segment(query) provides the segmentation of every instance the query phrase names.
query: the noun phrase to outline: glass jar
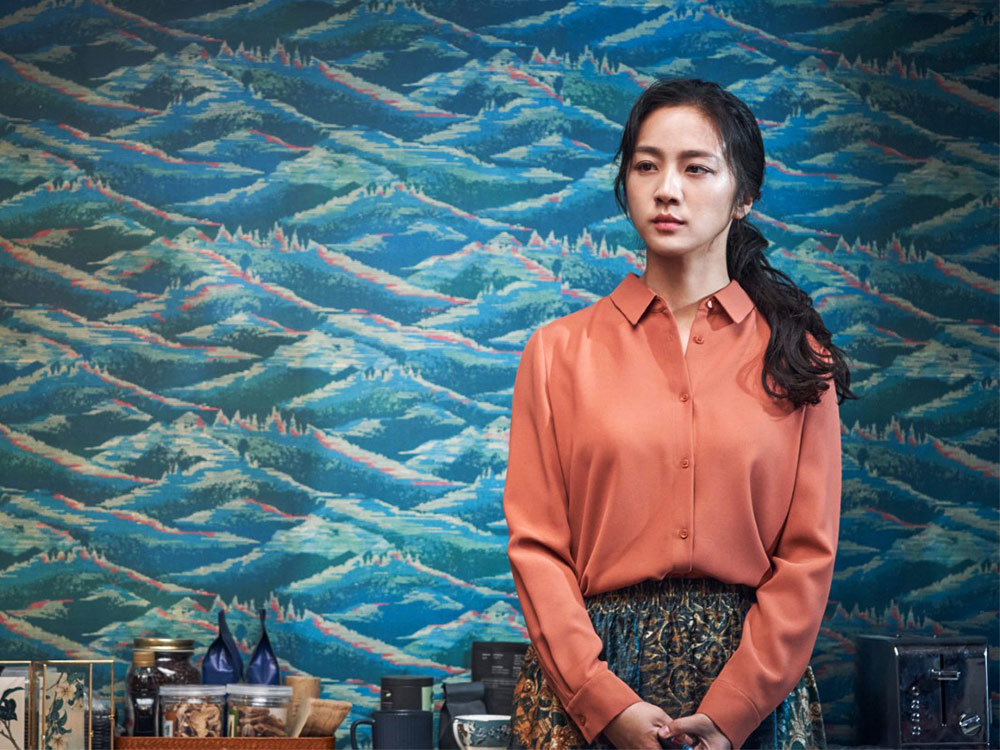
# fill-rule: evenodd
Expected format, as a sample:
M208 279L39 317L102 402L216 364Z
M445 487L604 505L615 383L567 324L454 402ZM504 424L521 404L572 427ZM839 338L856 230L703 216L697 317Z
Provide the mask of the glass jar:
M161 686L159 695L160 709L160 737L177 737L200 738L225 736L226 686L218 685L173 684Z
M158 709L158 684L154 652L147 650L138 649L133 652L133 660L126 676L126 732L127 736L150 737L157 735Z
M226 686L228 693L228 736L233 737L282 737L287 735L287 723L292 694L292 688L288 686L231 684Z
M133 640L134 649L154 651L159 685L176 684L193 684L201 682L200 671L190 661L194 651L194 641L189 639L161 638L153 637L138 637Z

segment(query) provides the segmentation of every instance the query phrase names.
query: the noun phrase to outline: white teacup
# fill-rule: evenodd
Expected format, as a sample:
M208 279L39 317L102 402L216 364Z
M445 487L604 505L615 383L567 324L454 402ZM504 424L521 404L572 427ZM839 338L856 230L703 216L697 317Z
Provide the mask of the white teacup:
M507 748L510 736L510 716L495 714L468 714L456 716L452 722L452 728L455 739L461 750L503 750Z

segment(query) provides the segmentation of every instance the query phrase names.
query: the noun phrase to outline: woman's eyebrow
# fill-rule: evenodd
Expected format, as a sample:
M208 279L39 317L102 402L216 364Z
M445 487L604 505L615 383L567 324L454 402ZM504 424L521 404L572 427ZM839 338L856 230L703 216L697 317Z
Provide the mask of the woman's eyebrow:
M716 152L694 149L690 149L681 152L677 155L682 159L695 158L709 158L717 160L721 158ZM662 150L655 146L642 144L635 147L635 153L639 152L648 153L663 159L664 153Z
M685 150L678 155L682 158L708 158L718 160L720 160L720 155L715 152L700 150Z
M642 152L651 154L658 157L662 158L663 154L662 150L654 146L648 145L638 145L634 148L636 153Z

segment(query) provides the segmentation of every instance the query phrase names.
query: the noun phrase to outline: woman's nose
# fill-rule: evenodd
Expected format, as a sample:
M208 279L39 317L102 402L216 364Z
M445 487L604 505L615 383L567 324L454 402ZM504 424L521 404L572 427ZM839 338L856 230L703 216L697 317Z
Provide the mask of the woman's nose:
M654 197L658 201L668 203L675 202L679 202L682 194L680 176L675 169L665 169L661 174L660 178L657 182Z

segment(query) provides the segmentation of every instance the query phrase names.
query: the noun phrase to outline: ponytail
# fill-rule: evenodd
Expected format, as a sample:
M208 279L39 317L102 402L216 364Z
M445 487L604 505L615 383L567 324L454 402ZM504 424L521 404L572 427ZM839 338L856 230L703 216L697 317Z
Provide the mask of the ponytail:
M761 378L765 391L774 398L787 398L795 407L817 403L833 381L839 403L856 397L850 389L850 374L843 351L832 342L832 336L814 307L811 298L785 274L771 265L764 252L769 243L754 225L744 219L734 219L727 240L727 267L729 276L740 284L770 327L770 337L765 354Z

